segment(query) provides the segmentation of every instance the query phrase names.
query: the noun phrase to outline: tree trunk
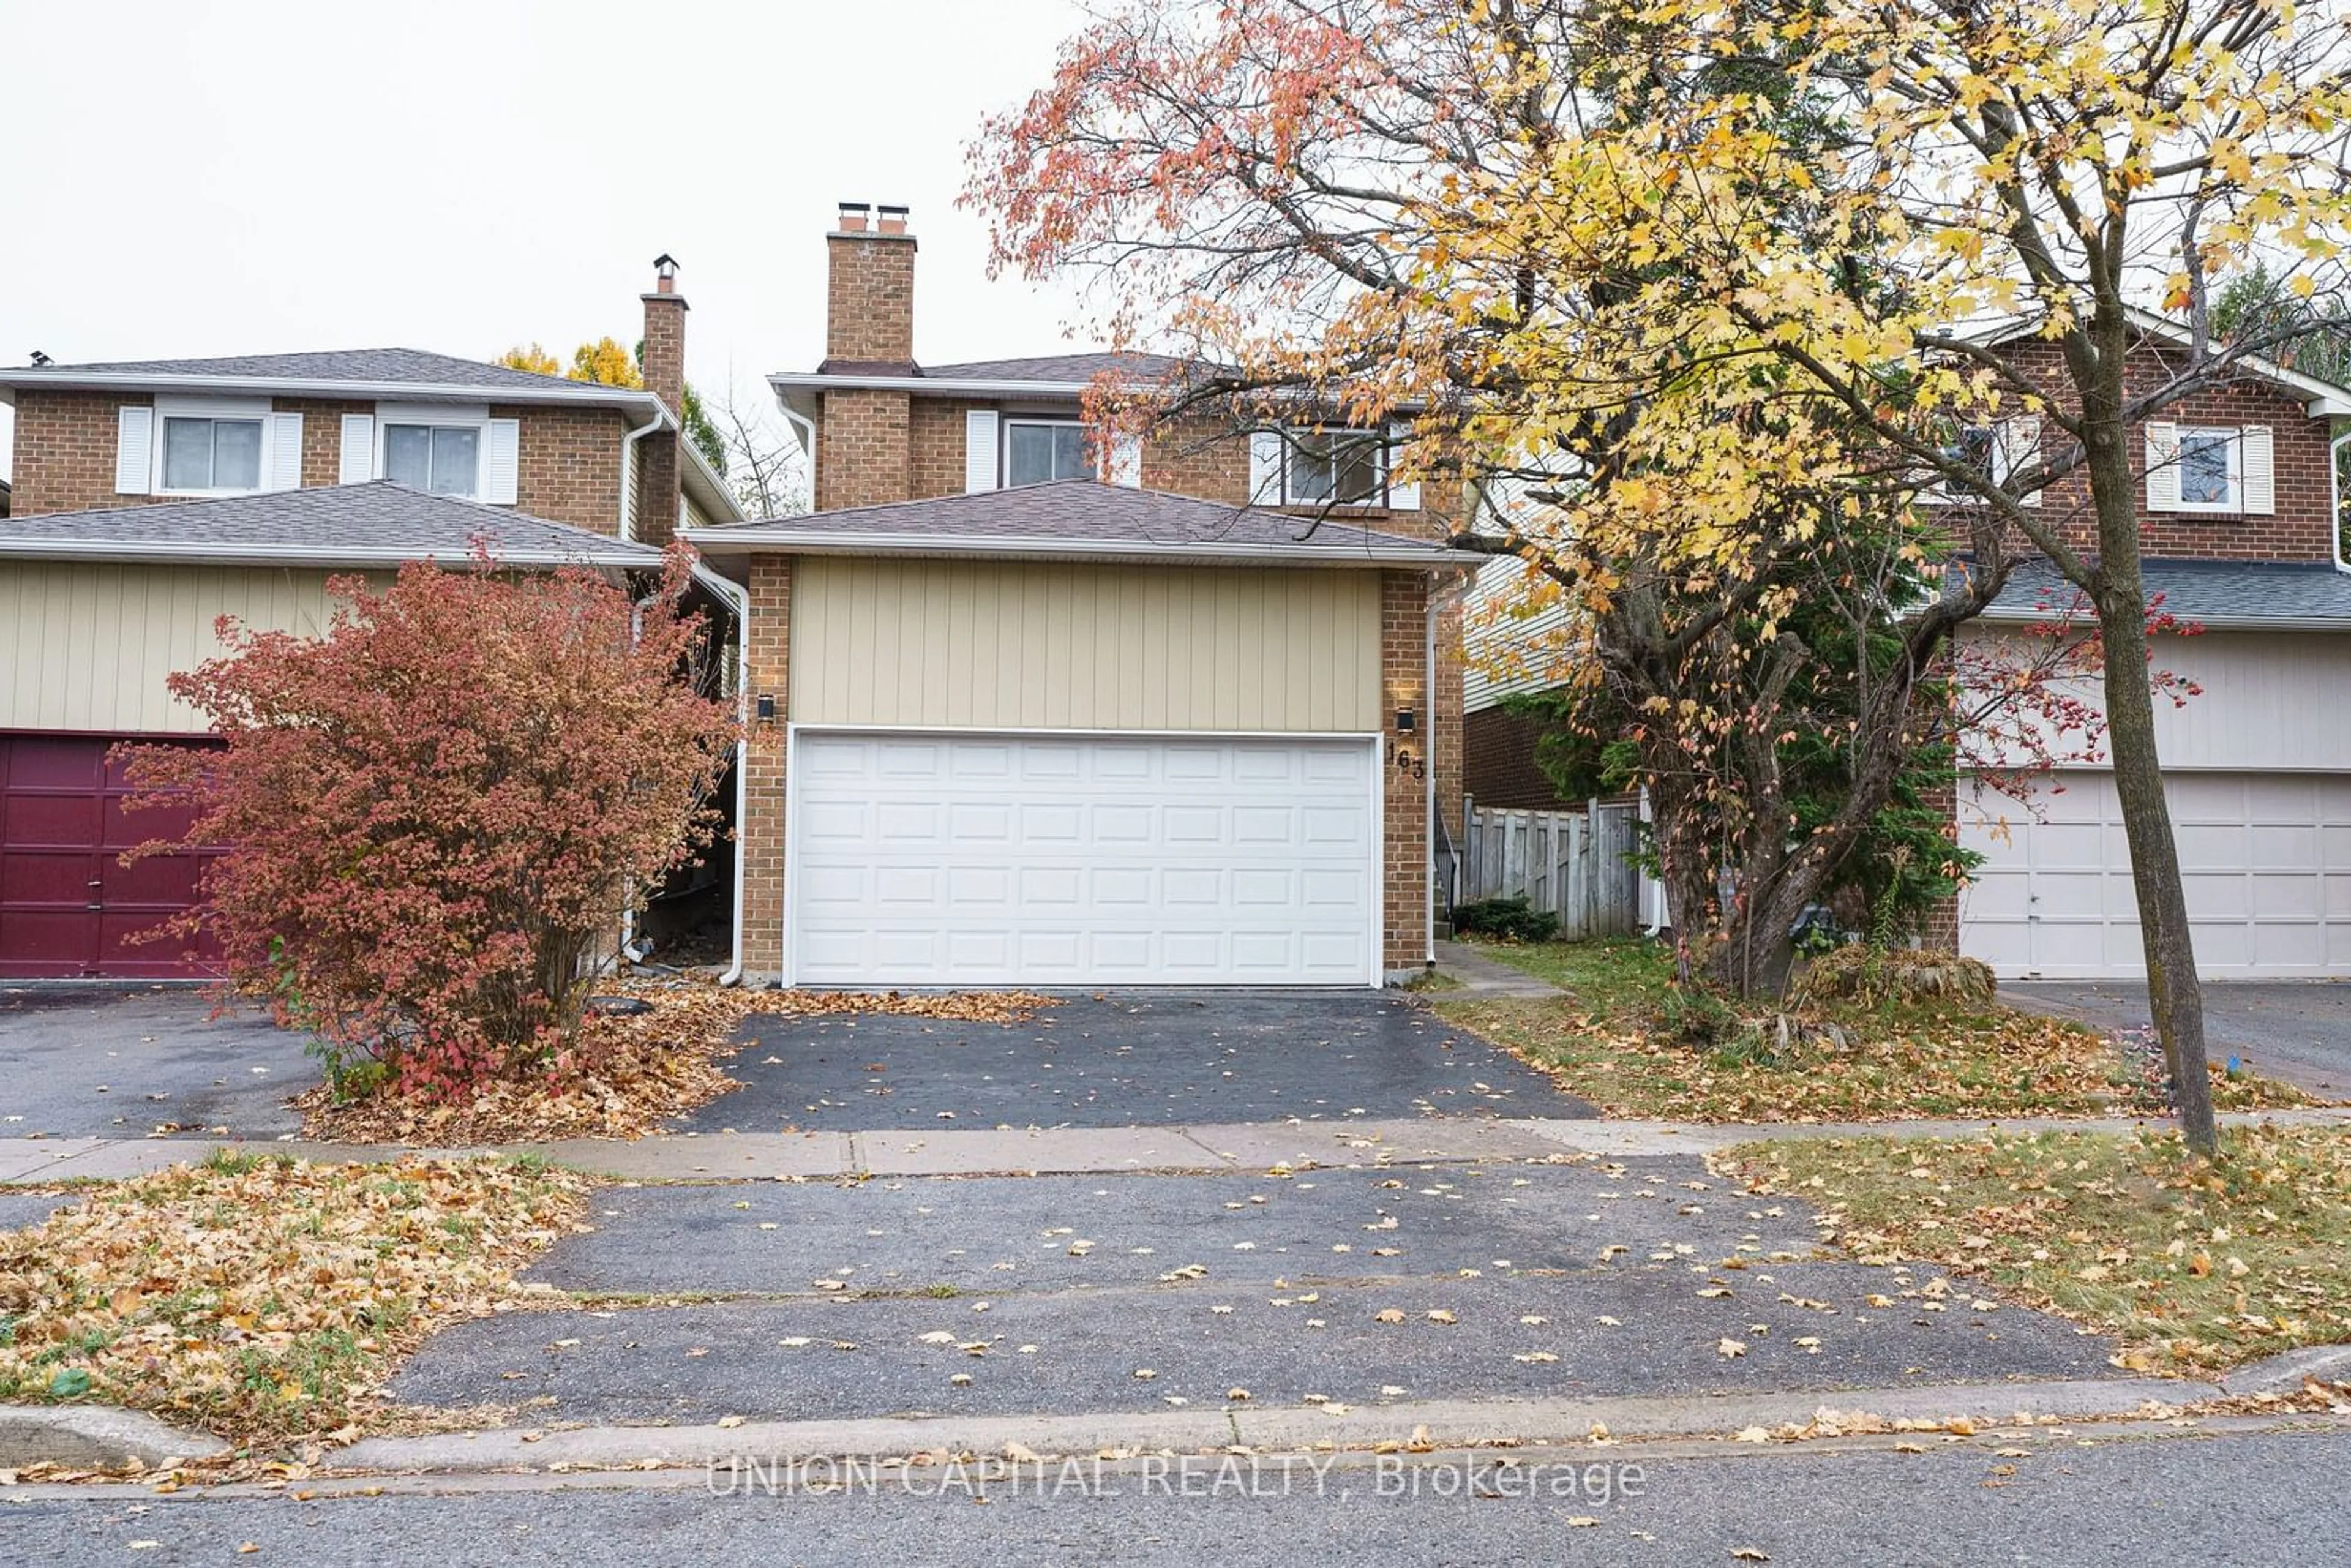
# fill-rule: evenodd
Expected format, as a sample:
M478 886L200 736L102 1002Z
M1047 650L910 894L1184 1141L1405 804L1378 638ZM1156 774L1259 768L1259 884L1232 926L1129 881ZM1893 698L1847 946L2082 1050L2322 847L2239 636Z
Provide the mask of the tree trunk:
M2145 604L2138 549L2137 485L2127 448L2131 432L2121 417L2123 341L2118 331L2102 347L2100 387L2085 395L2086 456L2096 517L2100 561L2095 599L2105 653L2104 690L2114 778L2124 821L2142 932L2150 1009L2170 1074L2180 1128L2190 1147L2206 1155L2218 1151L2208 1071L2201 998L2175 841L2157 747Z

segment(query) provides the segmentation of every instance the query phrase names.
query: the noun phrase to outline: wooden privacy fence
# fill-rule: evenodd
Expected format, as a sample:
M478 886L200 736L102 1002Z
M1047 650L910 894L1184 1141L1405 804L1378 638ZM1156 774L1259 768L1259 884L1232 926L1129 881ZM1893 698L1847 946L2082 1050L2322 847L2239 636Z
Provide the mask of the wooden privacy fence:
M1465 801L1466 834L1455 864L1454 903L1464 904L1496 898L1525 898L1531 908L1558 915L1563 939L1631 934L1644 924L1643 878L1633 858L1639 845L1640 806L1636 800L1591 800L1583 810L1547 811L1483 808Z

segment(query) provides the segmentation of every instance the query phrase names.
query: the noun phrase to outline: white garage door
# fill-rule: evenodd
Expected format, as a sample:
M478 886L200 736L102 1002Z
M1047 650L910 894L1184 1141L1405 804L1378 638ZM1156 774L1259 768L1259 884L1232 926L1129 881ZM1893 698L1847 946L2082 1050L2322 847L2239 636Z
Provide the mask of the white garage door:
M2331 774L2181 772L2168 776L2167 786L2199 972L2210 977L2351 976L2351 777ZM1961 811L2006 810L2007 838L1981 821L1963 821L1962 841L1988 856L1961 901L1961 947L2007 977L2088 977L2144 976L2145 966L2125 834L2110 774L2071 771L2043 780L2037 792L2042 819L1990 793Z
M1378 984L1378 828L1374 742L1367 738L1103 738L813 731L793 735L788 816L790 979L804 984Z

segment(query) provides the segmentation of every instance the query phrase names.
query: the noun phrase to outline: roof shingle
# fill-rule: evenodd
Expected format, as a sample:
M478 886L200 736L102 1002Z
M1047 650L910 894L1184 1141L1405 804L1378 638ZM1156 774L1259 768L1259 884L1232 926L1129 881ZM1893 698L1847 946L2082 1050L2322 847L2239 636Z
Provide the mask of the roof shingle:
M2158 559L2142 561L2142 581L2149 602L2186 622L2244 626L2278 622L2326 625L2351 631L2351 576L2325 562L2220 561ZM2047 560L2034 559L2016 566L1985 618L2007 622L2086 619L2092 614L2074 588Z
M454 561L470 558L475 538L483 538L500 559L526 565L584 564L650 569L660 565L659 550L568 525L463 498L423 494L386 480L358 485L318 487L15 518L0 522L0 556L61 559L186 558L353 565L422 559Z
M479 388L485 390L569 391L585 397L609 397L625 390L402 347L198 359L135 361L44 366L36 371L0 371L0 377L12 381L68 381L76 376L177 376L276 382L340 382Z
M1399 554L1426 555L1432 562L1450 559L1452 553L1437 541L1381 532L1333 518L1305 517L1079 478L1011 488L844 509L695 531L694 538L719 543L737 530L775 531L843 541L917 538L946 545L954 540L1133 548L1139 555L1169 549L1228 548L1239 551L1313 552L1336 558L1374 550L1391 559Z

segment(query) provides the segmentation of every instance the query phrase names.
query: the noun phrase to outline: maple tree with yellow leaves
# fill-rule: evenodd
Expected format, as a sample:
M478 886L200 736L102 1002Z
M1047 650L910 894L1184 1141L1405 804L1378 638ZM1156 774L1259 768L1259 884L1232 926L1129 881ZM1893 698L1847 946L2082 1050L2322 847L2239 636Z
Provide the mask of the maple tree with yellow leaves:
M1394 468L1474 497L1458 545L1526 561L1527 601L1565 601L1576 612L1567 677L1610 691L1633 716L1679 938L1713 938L1688 959L1736 990L1770 991L1785 977L1785 931L1867 829L1907 748L1938 723L1956 635L2025 557L2043 556L2080 591L2105 674L2102 714L2131 848L2154 1006L2191 1145L2211 1146L2199 987L2154 737L2150 633L2137 558L2138 426L2179 399L2259 371L2284 329L2219 330L2210 304L2217 280L2261 263L2302 298L2339 294L2350 200L2345 7L2254 0L1231 0L1111 11L1065 44L1051 83L980 133L968 197L991 217L998 264L1036 275L1095 271L1111 338L1184 349L1196 370L1153 389L1102 389L1104 415L1142 422L1217 402L1258 422L1296 413L1404 433ZM1820 821L1791 821L1782 747L1825 715L1847 755L1844 802ZM1826 606L1854 627L1841 659L1796 633ZM1796 694L1828 683L1838 700L1809 707ZM2030 444L1997 434L2029 417Z

